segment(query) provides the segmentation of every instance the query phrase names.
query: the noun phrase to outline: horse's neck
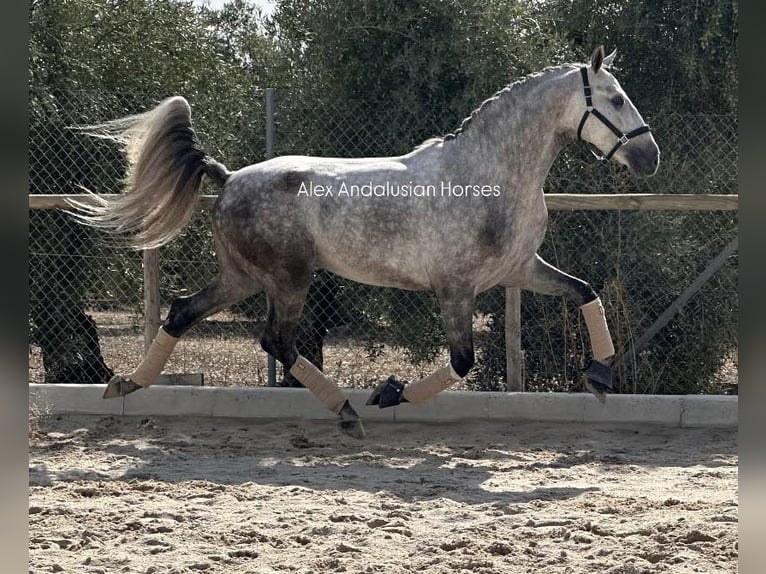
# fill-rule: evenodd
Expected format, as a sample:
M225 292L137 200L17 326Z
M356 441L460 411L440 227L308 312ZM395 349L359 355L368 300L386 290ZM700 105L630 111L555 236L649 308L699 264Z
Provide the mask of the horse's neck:
M538 194L553 162L563 147L569 126L563 125L567 118L565 111L571 100L572 88L572 76L563 69L550 72L515 85L499 93L495 101L488 102L472 119L469 125L453 139L445 142L445 152L452 155L451 160L457 163L463 174L470 173L472 178L482 178L477 183L494 183Z

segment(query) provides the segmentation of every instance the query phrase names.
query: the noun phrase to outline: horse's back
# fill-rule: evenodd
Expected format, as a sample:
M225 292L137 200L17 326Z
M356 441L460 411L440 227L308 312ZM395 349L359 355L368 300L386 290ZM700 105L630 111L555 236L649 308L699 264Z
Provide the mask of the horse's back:
M425 290L429 286L422 262L410 246L417 245L424 216L405 202L344 195L340 188L347 190L380 181L398 181L406 167L396 158L341 159L300 156L284 156L249 166L233 173L220 193L214 209L214 227L218 240L234 246L242 254L254 253L254 245L259 245L258 254L268 252L275 258L290 259L293 253L305 254L316 265L352 279L368 283Z
M220 194L214 216L218 237L237 245L239 251L251 251L254 244L264 245L273 257L292 257L292 253L309 254L315 265L360 282L413 289L429 289L435 279L441 282L450 277L474 277L483 288L492 284L509 264L514 267L535 254L538 242L535 236L529 242L529 219L522 233L502 197L444 196L441 160L426 149L421 158L403 157L351 159L301 156L284 156L246 167L232 174ZM417 186L433 188L433 194L420 197L413 193ZM542 237L543 217L540 231L532 234Z

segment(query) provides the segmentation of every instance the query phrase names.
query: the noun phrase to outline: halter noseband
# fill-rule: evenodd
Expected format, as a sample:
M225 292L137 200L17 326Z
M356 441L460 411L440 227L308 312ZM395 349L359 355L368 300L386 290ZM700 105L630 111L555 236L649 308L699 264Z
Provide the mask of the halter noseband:
M626 144L631 139L645 133L650 132L650 127L645 124L629 132L625 133L618 128L607 118L603 114L593 107L592 100L592 90L588 78L587 67L583 66L580 70L582 78L586 105L586 109L579 124L577 131L577 139L582 141L581 132L588 118L591 114L598 119L617 136L618 140L608 153L604 156L600 156L591 149L591 153L599 160L609 160L619 148Z

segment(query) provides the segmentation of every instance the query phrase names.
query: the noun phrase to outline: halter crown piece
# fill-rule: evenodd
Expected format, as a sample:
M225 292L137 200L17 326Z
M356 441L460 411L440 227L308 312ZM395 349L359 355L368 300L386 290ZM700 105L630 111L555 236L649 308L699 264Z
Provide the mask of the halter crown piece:
M617 136L618 140L606 155L600 156L591 149L591 153L599 160L609 160L619 148L626 144L631 139L645 133L650 132L650 127L645 124L626 133L623 132L618 128L603 114L593 107L592 100L592 90L588 78L587 67L583 66L580 69L582 79L586 105L586 110L582 117L577 130L577 139L582 141L582 130L589 116L592 115L598 119Z

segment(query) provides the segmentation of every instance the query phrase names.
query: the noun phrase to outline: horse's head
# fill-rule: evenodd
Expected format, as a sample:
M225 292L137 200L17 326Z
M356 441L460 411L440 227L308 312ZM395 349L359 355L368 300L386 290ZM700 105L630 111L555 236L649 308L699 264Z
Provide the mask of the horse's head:
M660 154L659 149L652 135L640 114L618 82L608 70L612 64L617 50L605 57L603 46L599 46L593 53L590 65L581 67L580 96L576 99L577 137L587 142L599 150L599 158L612 159L628 167L633 174L644 177L654 175L659 165Z

